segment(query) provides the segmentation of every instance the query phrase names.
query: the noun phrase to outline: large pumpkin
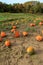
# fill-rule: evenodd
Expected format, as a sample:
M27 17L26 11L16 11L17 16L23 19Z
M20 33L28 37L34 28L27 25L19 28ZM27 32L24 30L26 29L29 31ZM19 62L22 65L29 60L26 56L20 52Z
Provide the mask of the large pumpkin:
M43 37L41 35L37 35L39 36L36 36L36 40L38 41L42 41L43 39Z
M34 48L31 46L27 48L27 53L30 54L30 55L34 53Z
M1 37L5 37L6 35L6 33L5 32L1 32Z

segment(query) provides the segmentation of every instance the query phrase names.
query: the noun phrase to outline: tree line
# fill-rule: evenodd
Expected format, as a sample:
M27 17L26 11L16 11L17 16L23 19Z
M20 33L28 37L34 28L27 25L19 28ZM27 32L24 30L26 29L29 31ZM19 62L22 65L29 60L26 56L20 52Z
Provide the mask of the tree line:
M31 2L26 2L22 4L18 3L11 4L7 4L2 2L0 2L0 12L4 12L17 13L43 13L43 3L42 3L35 1L29 1Z

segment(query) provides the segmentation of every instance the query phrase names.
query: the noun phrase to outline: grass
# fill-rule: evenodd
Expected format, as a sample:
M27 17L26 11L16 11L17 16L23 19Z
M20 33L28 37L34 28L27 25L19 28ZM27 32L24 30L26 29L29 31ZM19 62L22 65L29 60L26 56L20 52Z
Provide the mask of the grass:
M25 25L29 23L34 23L34 19L36 22L35 23L37 26L42 19L43 21L43 15L32 14L26 13L18 13L20 14L16 13L0 13L0 28L3 28L1 29L6 28L8 28L6 27L11 28L11 24L7 26L5 23L9 24L9 22L13 22L16 26L15 22L19 23L18 27L21 26L22 23L24 25L25 23ZM31 31L36 31L34 27L30 28L31 27L26 27L25 29L26 31L30 31L33 30ZM1 25L4 24L6 26Z
M35 24L38 25L39 23L40 21L41 23L41 20L37 20Z
M20 14L16 13L0 13L0 21L2 21L8 19L13 19L17 18L18 19L23 18L27 18L28 20L28 17L30 21L32 18L32 16L34 20L36 17L42 17L43 15L39 16L41 15L37 15L25 13L18 13Z
M16 13L0 13L0 28L7 28L7 26L4 26L1 24L6 23L10 24L8 23L13 21L14 25L16 21L17 22L20 24L17 26L21 26L22 23L24 25L25 23L25 25L29 23L34 23L35 20L36 22L35 23L37 26L42 19L43 21L43 15L34 14L24 13L18 13L20 14ZM35 30L34 26L33 28L28 27L27 26L25 30L28 31L32 30L35 31ZM9 25L8 28L11 28L11 25Z

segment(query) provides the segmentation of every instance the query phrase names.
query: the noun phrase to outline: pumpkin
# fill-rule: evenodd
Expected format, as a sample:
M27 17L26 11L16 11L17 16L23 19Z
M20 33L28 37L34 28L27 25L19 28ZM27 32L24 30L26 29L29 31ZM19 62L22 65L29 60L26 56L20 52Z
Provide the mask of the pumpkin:
M30 24L31 27L36 25L33 23Z
M16 29L11 29L11 32L14 32L15 30Z
M14 29L16 29L16 26L11 27Z
M2 38L0 38L0 42L2 42Z
M6 40L5 42L5 46L7 46L7 47L11 45L11 44L10 40Z
M28 35L28 31L27 33L26 31L22 33L24 35L22 36L27 36Z
M43 25L43 22L40 22L39 25Z
M15 33L14 31L15 37L19 37L20 35L19 31L15 31Z
M34 48L31 46L27 48L27 53L31 55L34 53Z
M6 35L6 33L5 32L1 32L0 36L1 34L1 37L5 37Z
M36 36L36 40L38 41L42 41L43 39L43 37L41 35L37 35L39 36Z

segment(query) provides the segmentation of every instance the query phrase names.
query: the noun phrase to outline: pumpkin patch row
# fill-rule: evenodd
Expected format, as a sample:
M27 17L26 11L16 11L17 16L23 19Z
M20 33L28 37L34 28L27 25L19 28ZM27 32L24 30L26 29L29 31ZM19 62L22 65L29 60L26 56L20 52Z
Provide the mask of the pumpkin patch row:
M25 31L24 31L20 33L17 29L17 25L16 27L15 25L11 27L13 28L9 31L14 35L14 38L17 38L21 36L21 35L25 37L26 36L28 36L29 32ZM35 51L33 47L31 46L27 48L26 51L29 55L30 53L30 55L35 53ZM2 42L4 37L8 36L7 35L6 32L2 31L0 34L0 42ZM35 35L35 40L41 42L39 41L43 41L43 36L39 35L37 35L36 37ZM11 47L11 41L9 39L4 42L5 46L9 47L10 45ZM33 25L33 27L37 25L35 23L31 23L30 26L32 27ZM43 22L40 22L39 25L43 25ZM42 32L43 34L43 31Z
M34 23L30 23L30 27L33 27L37 25ZM43 22L39 22L39 25L43 25Z
M20 32L13 28L11 31L12 32L13 32L15 37L20 37ZM38 35L34 38L38 41L42 41L43 39L43 37L40 35ZM28 32L26 31L24 31L24 33L23 31L21 35L26 36L28 36ZM35 25L34 23L33 27ZM31 23L31 25L32 25L32 24Z
M27 48L26 51L29 55L31 55L35 52L33 47L31 46ZM10 40L6 40L4 44L5 44L6 48L7 47L11 46L11 41ZM2 41L2 36L3 38L7 35L6 34L5 32L1 32L0 37L1 35L0 40L1 43ZM20 35L18 31L15 32L15 37L19 37ZM25 31L23 34L24 36L28 34L26 33ZM24 35L24 33L25 33L25 34Z

